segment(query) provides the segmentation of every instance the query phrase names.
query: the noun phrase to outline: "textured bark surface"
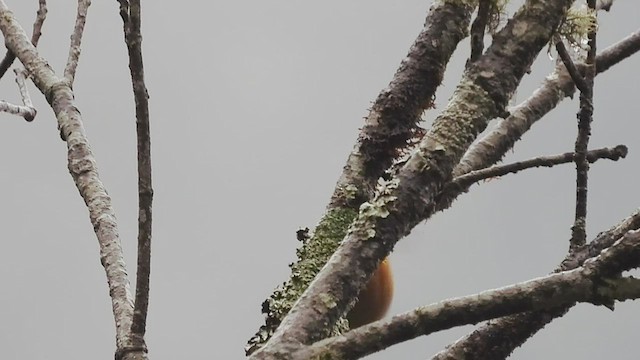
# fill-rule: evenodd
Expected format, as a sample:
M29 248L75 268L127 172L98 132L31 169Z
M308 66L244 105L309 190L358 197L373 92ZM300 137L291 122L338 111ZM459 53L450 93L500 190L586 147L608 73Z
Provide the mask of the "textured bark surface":
M51 106L57 119L61 137L67 144L68 169L88 209L90 218L99 243L100 251L100 260L106 272L116 327L116 344L119 349L130 346L128 337L133 313L133 302L123 256L115 213L109 196L99 177L94 157L84 130L81 114L75 104L74 96L68 81L58 77L46 61L39 55L18 23L3 1L0 0L0 28L5 38L5 44L16 56L31 74L35 84L44 95ZM140 358L146 358L145 354Z
M373 200L362 205L358 216L339 248L283 321L266 347L251 357L256 359L287 358L296 347L316 341L323 337L328 327L333 327L347 309L354 296L354 289L362 289L379 262L387 256L397 241L434 210L437 194L470 144L485 127L490 119L502 114L512 93L539 52L548 42L571 1L532 1L527 2L495 37L493 43L482 57L469 67L447 107L435 121L432 128L418 147L392 180L380 186Z
M458 341L434 356L433 360L476 359L487 359L506 358L518 347L552 320L565 314L574 304L501 318L488 323ZM612 246L617 240L630 230L636 230L640 228L640 210L637 210L627 218L607 231L601 233L590 243L566 257L555 272L574 269L582 265L589 259L598 255L605 249Z
M378 179L394 160L409 144L410 140L421 135L422 131L418 126L421 113L431 106L436 90L443 78L447 63L459 42L467 35L467 30L476 1L447 0L435 3L429 11L424 28L415 41L387 88L382 90L372 107L354 149L350 155L336 186L326 213L320 221L313 234L297 252L298 261L291 266L291 277L264 302L262 312L266 315L265 323L249 341L245 351L250 355L268 340L290 309L337 248L357 214L360 205L371 198ZM335 329L328 328L323 331L324 336L348 329L346 322L340 322ZM357 294L354 288L353 297Z

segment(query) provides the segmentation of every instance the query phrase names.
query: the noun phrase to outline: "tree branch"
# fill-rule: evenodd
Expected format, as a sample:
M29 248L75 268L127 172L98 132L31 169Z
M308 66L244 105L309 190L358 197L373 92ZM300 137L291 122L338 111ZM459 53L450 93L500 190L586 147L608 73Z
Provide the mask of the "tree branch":
M119 236L115 213L109 196L99 177L95 160L85 133L80 112L76 106L72 89L67 81L56 76L46 60L39 55L3 0L0 0L0 29L4 36L6 46L15 54L31 75L35 84L45 96L51 106L58 121L58 125L62 138L67 142L69 171L89 211L90 218L100 246L100 259L106 273L116 327L116 343L119 348L126 346L133 312L133 304Z
M501 358L506 358L516 348L521 345L530 337L555 318L562 316L569 310L571 306L561 306L555 308L530 312L512 316L504 317L488 323L452 344L431 359L436 360L447 360L459 358L467 358L491 360ZM572 270L581 266L589 259L597 256L605 249L610 247L627 232L640 229L640 209L637 209L634 213L607 231L601 233L587 245L567 255L555 272Z
M459 165L454 170L454 176L458 176L469 172L487 167L501 160L504 156L531 126L554 108L564 98L573 94L574 90L573 82L563 66L558 66L555 71L546 78L542 86L538 89L526 100L511 110L511 114L508 118L501 120L492 130L473 145L465 154ZM596 74L600 74L640 50L640 29L605 49L601 54L596 57ZM582 69L584 65L577 66ZM448 203L444 199L442 203Z
M585 86L580 93L580 110L578 114L578 134L575 142L576 186L576 206L574 223L571 229L570 249L575 249L585 244L586 238L587 201L588 189L588 178L589 164L586 158L586 154L591 133L591 123L593 120L593 90L595 73L596 41L596 27L594 27L588 34L588 48L585 66L584 84ZM587 0L588 7L595 12L596 4L596 0Z
M26 84L26 71L22 70L14 69L16 76L16 82L20 92L23 105L18 105L12 104L6 101L0 100L0 112L5 112L23 117L28 122L32 122L37 113L36 109L33 106Z
M563 42L559 37L556 43L556 50L558 53L576 87L581 91L585 91L587 89L587 85L582 75L574 63Z
M429 10L424 27L396 72L388 87L381 91L371 109L352 152L337 183L326 213L320 221L311 238L297 251L299 260L291 266L291 277L263 303L263 311L266 315L265 323L249 341L245 351L250 355L268 340L293 305L327 261L345 235L348 227L353 221L361 204L370 199L378 179L390 165L397 155L405 149L412 138L419 138L422 130L417 126L422 112L431 105L436 90L442 80L446 66L457 45L467 34L467 30L475 5L474 1L445 0L434 4ZM343 331L347 323L341 323Z
M552 156L545 156L514 163L487 168L470 172L464 175L459 176L453 179L447 186L457 187L461 189L466 189L472 184L482 180L506 175L510 173L516 173L522 170L537 167L552 167L556 165L573 162L576 156L575 152L568 152L563 154ZM628 150L626 146L619 145L613 148L601 148L587 152L586 160L590 163L593 163L600 159L607 159L615 161L626 157Z
M390 320L380 321L358 328L339 336L323 340L301 350L294 355L293 359L311 359L332 358L349 360L357 359L410 339L458 326L473 324L498 317L527 311L572 305L576 302L587 302L600 305L618 300L636 299L640 297L640 280L631 278L617 279L621 271L640 265L640 258L628 254L640 254L640 232L636 231L625 235L608 250L578 269L558 273L512 285L468 296L446 300L397 315Z
M42 32L41 31L47 14L47 7L46 0L39 0L39 8L36 14L36 19L34 22L31 42L36 48ZM0 63L0 78L2 78L13 63L15 59L15 55L8 49L3 59Z
M131 326L132 346L146 353L145 335L149 296L149 288L151 256L152 220L152 207L153 195L152 180L150 127L148 94L144 79L144 72L142 50L141 46L142 38L140 27L141 23L141 7L140 0L132 0L128 3L121 2L121 15L124 27L124 35L129 57L129 65L132 81L136 110L137 150L138 174L138 195L139 207L138 230L138 249L136 287L134 311Z
M493 42L484 55L469 67L448 106L434 122L433 127L394 178L380 187L373 201L362 205L359 215L341 245L285 318L267 345L253 355L253 359L287 358L293 348L318 340L328 327L332 327L345 312L359 290L363 288L379 262L386 257L397 241L433 211L438 191L451 176L451 172L475 137L485 128L489 120L503 113L509 98L541 49L549 40L571 1L529 0L494 38ZM514 37L512 32L522 28L528 29L522 36Z
M71 84L73 84L81 50L81 43L88 9L91 4L91 0L78 0L76 22L75 20L74 30L70 38L71 39L70 43L68 59L64 72L64 78Z
M484 49L484 40L485 30L488 22L491 9L491 0L480 0L479 2L477 15L471 27L471 34L470 38L471 50L469 61L474 62L481 56Z

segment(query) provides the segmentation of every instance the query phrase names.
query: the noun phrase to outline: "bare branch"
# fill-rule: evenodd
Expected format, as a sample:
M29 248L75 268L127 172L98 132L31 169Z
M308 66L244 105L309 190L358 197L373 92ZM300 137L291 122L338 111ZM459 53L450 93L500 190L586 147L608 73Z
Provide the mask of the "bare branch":
M121 14L123 19L125 40L129 56L129 66L131 74L136 110L138 181L139 212L138 225L138 250L135 304L131 332L134 347L146 351L146 345L144 339L149 298L149 284L151 260L152 212L153 191L152 187L151 148L148 94L144 79L144 72L142 50L141 46L142 38L140 29L141 21L141 9L140 0L130 0L130 6L126 6L127 14Z
M127 0L117 0L119 4L119 9L120 15L125 25L128 24L129 20L129 1Z
M361 204L371 198L378 179L413 138L420 138L422 130L417 126L422 112L430 106L436 90L442 80L446 66L457 45L466 35L472 12L475 7L474 1L447 1L435 2L430 9L423 28L396 72L388 87L381 91L371 109L352 152L337 183L326 213L320 221L311 238L297 251L299 260L291 266L291 277L263 303L263 311L266 315L265 323L249 341L245 351L250 355L269 339L282 320L343 239ZM125 11L129 3L121 0L121 13ZM326 329L325 336L331 330ZM346 330L346 323L341 327Z
M507 118L502 120L487 134L470 148L454 171L454 176L458 176L473 170L484 168L500 161L503 157L532 125L553 109L564 98L573 94L574 90L573 82L563 66L558 66L555 71L546 78L542 86L538 89L526 100L511 110L511 115ZM596 57L596 74L600 74L616 64L640 50L640 29L630 35L605 49L601 54ZM447 198L440 203L447 203ZM585 65L579 65L580 69Z
M595 67L596 47L596 34L597 28L594 26L588 35L588 48L585 70L584 82L586 86L581 90L580 97L580 110L578 114L578 134L575 142L576 186L576 206L574 223L571 228L572 234L570 241L570 249L575 249L585 244L586 240L586 225L589 163L586 159L586 154L591 133L591 123L593 120L593 91L594 79L596 71ZM595 15L596 0L587 0L588 7L593 10Z
M12 104L6 101L0 100L0 112L5 112L23 117L27 122L31 122L35 117L37 113L36 109L33 106L26 84L26 77L25 70L14 69L16 76L16 81L22 98L23 106Z
M488 121L494 117L503 114L509 98L541 49L549 40L570 4L571 0L561 1L529 0L494 38L493 43L481 57L469 67L445 110L435 120L432 128L393 179L380 187L374 199L361 207L360 213L344 240L326 265L296 303L266 346L252 355L253 359L267 359L280 356L286 358L293 348L315 341L345 313L359 290L363 288L380 261L387 256L397 241L433 211L438 191L451 176L451 172L475 137L486 127ZM513 37L513 30L528 27L527 36Z
M632 277L623 277L619 278L607 279L608 286L606 288L602 288L603 292L602 295L604 298L615 299L618 301L633 300L638 299L638 294L640 294L640 279Z
M466 336L460 339L433 357L434 360L446 360L458 357L472 357L479 360L481 359L490 360L498 358L505 358L516 348L521 345L530 337L555 318L562 316L569 310L571 306L561 306L555 308L525 313L518 315L504 317L488 323ZM562 262L555 272L565 271L575 269L581 266L589 259L599 255L605 249L610 247L627 232L640 229L640 209L637 209L634 213L610 229L601 233L587 245L570 253Z
M68 169L89 211L90 218L100 246L100 259L106 273L116 328L116 344L118 348L127 347L129 341L128 335L133 314L133 302L129 287L129 282L119 237L115 213L109 196L99 177L94 156L84 130L81 115L75 104L74 95L69 83L56 75L46 61L37 52L3 0L0 0L0 29L4 36L6 45L18 58L30 73L35 84L45 96L56 116L61 135L67 144L68 154Z
M424 130L418 127L423 112L432 107L436 90L443 78L447 63L459 42L467 36L467 29L476 1L465 1L450 0L435 3L429 10L424 27L412 45L406 57L402 61L388 87L381 91L371 108L359 135L354 151L350 154L346 165L333 194L330 206L341 206L345 205L357 210L362 202L371 198L379 178L392 163L411 143L422 137ZM347 187L355 188L357 193L347 195Z
M39 0L39 8L36 14L36 20L34 21L32 37L31 41L33 45L37 47L38 42L42 33L41 31L44 22L46 18L47 12L46 0ZM9 50L8 50L0 64L0 78L2 78L13 63L15 59L15 55Z
M588 302L598 305L613 303L613 301L640 298L640 284L636 278L616 279L620 272L640 265L640 231L632 231L624 236L599 256L586 262L584 267L554 274L493 290L484 291L478 294L446 300L395 316L390 320L380 321L355 329L340 336L320 341L296 353L294 359L330 358L347 359L356 359L384 349L392 345L424 335L462 325L473 324L498 317L532 310L571 306L576 302Z
M0 112L4 112L22 117L28 122L32 121L35 116L35 109L31 107L25 106L16 105L0 99Z
M47 6L46 0L39 0L39 7L36 14L36 19L33 25L32 36L31 41L35 48L37 46L40 38L42 34L42 28L48 11Z
M538 167L549 167L570 162L574 162L576 154L573 152L568 152L563 154L552 156L545 156L514 163L487 168L470 172L464 175L459 176L453 179L447 186L453 186L465 189L474 183L479 181L512 173L516 173L522 170ZM600 159L609 159L615 161L626 157L628 150L626 146L619 145L613 148L601 148L587 152L586 160L591 164Z
M477 15L471 27L471 37L470 35L471 51L469 61L474 62L481 56L484 49L484 40L485 30L489 19L491 8L491 0L480 0L479 3Z
M585 91L587 89L587 85L582 75L574 63L563 42L560 38L556 42L556 50L564 64L566 69L571 77L576 87L581 91Z
M71 84L73 84L81 50L81 43L88 9L91 4L91 0L78 0L76 19L73 32L71 36L71 41L69 49L69 53L67 63L64 72L64 78Z

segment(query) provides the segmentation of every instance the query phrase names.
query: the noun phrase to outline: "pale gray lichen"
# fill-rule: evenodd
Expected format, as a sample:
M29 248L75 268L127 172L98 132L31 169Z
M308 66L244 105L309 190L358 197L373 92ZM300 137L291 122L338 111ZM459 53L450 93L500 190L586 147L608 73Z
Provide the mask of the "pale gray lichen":
M349 234L358 232L362 239L366 240L374 238L376 234L375 224L379 218L385 218L389 216L389 204L398 199L394 194L400 179L394 178L390 180L379 179L376 194L371 202L365 202L360 207L358 217L348 231Z
M353 184L349 184L343 189L345 190L344 194L346 199L349 200L355 200L358 195L358 191L359 191L357 186Z

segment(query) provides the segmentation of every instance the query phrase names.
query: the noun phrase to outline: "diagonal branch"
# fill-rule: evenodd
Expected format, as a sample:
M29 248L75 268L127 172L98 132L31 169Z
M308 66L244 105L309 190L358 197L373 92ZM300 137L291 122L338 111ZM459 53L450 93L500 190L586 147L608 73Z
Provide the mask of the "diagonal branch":
M70 43L68 59L64 72L64 78L71 84L73 84L81 50L81 43L88 9L91 4L91 0L78 0L76 19L73 32L70 38L71 39Z
M25 69L14 69L14 73L16 74L16 82L22 99L23 105L15 105L5 101L0 100L0 112L5 112L23 117L28 122L32 122L38 112L33 105L26 84L27 75Z
M514 108L510 110L511 114L506 119L500 120L495 127L472 146L466 153L454 171L454 176L458 176L471 171L487 167L499 161L530 128L534 124L554 108L566 97L571 96L575 90L572 80L562 65L558 66L553 73L546 78L541 87L534 92L529 98ZM602 73L640 50L640 29L605 49L596 58L596 75ZM579 65L580 69L584 69L584 65Z
M485 167L499 160L528 129L545 114L555 107L563 98L572 94L574 90L572 80L563 67L557 67L555 72L546 79L544 85L534 93L531 97L514 109L510 117L502 121L488 134L469 150L454 173L461 174L474 169ZM492 359L496 357L506 357L517 347L555 318L564 315L569 308L559 308L548 311L531 313L518 316L503 318L483 326L438 354L434 359L448 359L455 354L465 354L480 359ZM640 50L640 29L615 44L608 47L596 58L596 75L605 71L620 61ZM453 188L454 191L444 194L439 205L441 209L447 208L462 190ZM576 261L567 259L566 262L573 263ZM580 69L584 70L584 65L579 65Z
M389 254L396 242L417 224L434 211L437 193L451 176L451 172L475 137L485 128L489 120L503 113L509 98L539 52L552 36L552 31L558 24L572 1L529 0L494 38L493 42L484 55L469 67L445 110L434 122L433 126L406 163L392 180L380 187L373 201L362 205L359 215L341 245L282 322L269 343L251 357L255 359L286 358L292 349L319 339L327 327L332 327L345 312L359 290L363 288L379 262ZM515 29L528 29L523 36L513 37Z
M582 75L576 66L566 48L562 39L558 38L556 42L556 50L565 66L565 67L578 90L583 91L587 90L587 85Z
M552 309L542 310L501 318L486 324L452 344L442 351L434 356L432 360L447 360L458 357L490 360L507 357L516 348L521 345L530 337L555 318L562 316L569 310L571 306L561 306ZM637 209L634 213L610 229L601 233L587 245L569 254L558 267L555 272L571 270L580 267L589 259L599 255L603 250L613 246L615 242L627 232L640 229L640 209Z
M323 340L301 350L294 355L295 359L329 358L348 359L357 359L410 339L458 326L472 324L502 316L528 311L569 306L579 302L587 302L598 305L615 301L640 298L640 283L638 279L628 278L619 278L621 271L640 265L640 231L632 231L621 238L605 252L588 262L581 268L558 273L493 290L484 291L478 294L446 300L398 315L387 321L380 321L358 328L339 336Z
M34 22L32 35L31 42L36 47L42 34L41 30L45 20L48 11L47 8L46 0L39 0L39 7L36 14L36 19ZM2 78L13 63L15 59L15 55L8 49L3 59L0 63L0 78Z
M343 239L361 204L370 199L378 179L389 166L397 155L403 151L413 139L419 137L422 130L417 126L422 112L430 106L436 90L442 80L446 66L458 43L466 36L475 2L471 1L445 0L434 4L429 10L424 27L400 65L389 85L380 92L369 113L353 150L349 155L343 171L337 183L326 213L320 221L313 234L297 252L299 260L291 266L291 277L263 303L263 311L266 315L265 323L249 341L245 351L250 355L269 339L282 320Z

